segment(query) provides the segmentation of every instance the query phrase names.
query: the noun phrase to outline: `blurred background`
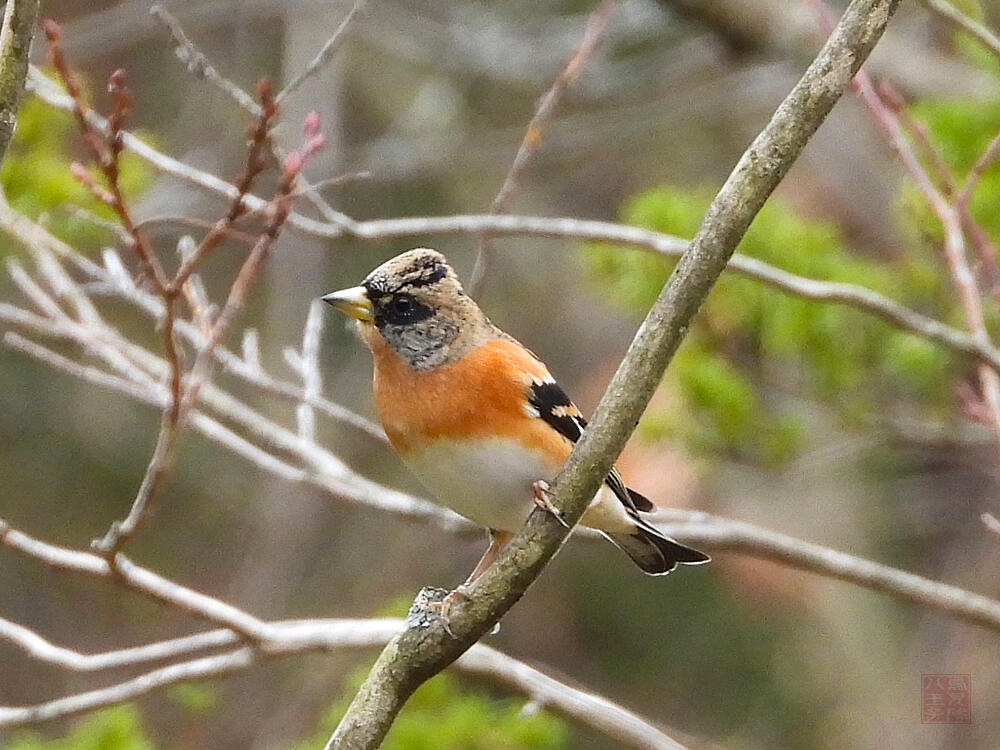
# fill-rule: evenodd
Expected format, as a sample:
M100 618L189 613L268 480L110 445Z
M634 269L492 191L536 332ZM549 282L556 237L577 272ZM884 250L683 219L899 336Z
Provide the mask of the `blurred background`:
M701 509L751 522L992 596L1000 596L1000 539L984 530L979 514L999 511L996 434L969 418L960 395L976 387L972 364L852 310L798 300L750 281L728 277L717 287L620 462L629 483L661 505ZM1000 733L998 634L852 586L733 553L663 579L645 578L609 546L571 541L487 643L610 697L704 748L796 750L811 748L993 748ZM559 109L510 209L512 213L617 220L689 237L718 186L818 49L822 39L808 5L790 0L621 0L597 51ZM592 2L369 0L332 63L304 84L284 109L278 139L291 145L308 110L319 110L329 145L307 168L313 181L362 170L370 175L323 191L337 208L357 218L484 213L502 183L535 107L580 41ZM133 545L132 557L163 574L270 619L398 614L422 585L455 586L477 560L483 544L281 481L189 432L154 523ZM939 251L941 229L906 179L864 107L849 93L818 132L739 250L806 276L860 283L962 328L962 316ZM40 538L81 549L127 511L153 447L160 415L5 349L0 352L0 517ZM538 352L586 414L593 408L671 265L638 250L529 238L500 238L480 301L496 323ZM311 655L263 665L233 678L156 693L129 707L0 738L12 748L293 748L323 734L372 655ZM217 88L189 74L144 1L46 0L41 13L63 23L65 48L99 104L108 72L126 67L136 99L133 127L165 153L231 180L241 171L247 115ZM962 176L1000 127L999 61L916 4L905 4L869 66L903 93L956 173ZM0 614L81 651L105 650L191 632L198 624L102 583L54 572L0 547ZM164 3L220 71L248 90L264 74L284 83L306 66L352 5L343 1L190 0ZM243 323L258 328L264 366L288 377L281 348L299 342L310 302L326 292L356 283L379 262L414 245L435 246L467 279L475 259L476 237L434 236L390 243L326 242L289 230L282 237ZM520 718L520 699L450 676L419 696L389 748L611 748L609 740L545 714ZM86 199L65 166L84 155L71 120L28 95L2 178L11 202L89 253L116 240L66 209ZM372 417L369 354L341 319L330 312L321 344L325 395ZM138 215L177 214L216 219L225 202L134 162L127 175ZM0 643L0 705L22 705L85 689L92 682L34 662ZM393 487L424 494L390 450L349 428L322 423L322 441L358 471ZM969 673L974 686L971 724L920 724L921 673ZM1000 169L987 172L972 204L993 240L1000 239ZM205 270L209 290L220 294L243 258L239 245L225 245ZM112 321L156 344L140 318L123 307ZM264 399L254 404L284 424L295 420L292 407ZM152 237L167 254L178 241L178 227L158 225ZM963 10L1000 21L1000 8L967 0ZM19 258L24 250L3 237L0 253ZM0 298L22 302L5 276Z

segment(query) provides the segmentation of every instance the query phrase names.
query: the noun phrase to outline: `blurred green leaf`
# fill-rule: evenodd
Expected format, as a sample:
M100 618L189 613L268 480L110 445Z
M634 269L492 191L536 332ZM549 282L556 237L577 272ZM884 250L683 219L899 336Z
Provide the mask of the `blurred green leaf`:
M213 711L218 702L218 691L216 687L206 683L181 683L172 687L168 692L170 699L183 709L193 714L205 714Z
M4 750L154 750L155 746L147 736L141 725L138 709L132 705L125 705L102 710L87 717L63 737L55 739L46 739L41 734L33 732L14 733Z
M646 434L676 436L694 448L773 465L794 455L805 433L799 414L783 404L782 393L799 393L833 406L848 420L866 417L902 396L929 410L938 409L950 402L951 384L963 362L946 351L894 329L871 316L846 307L801 299L733 274L725 274L714 289L668 371L666 382L675 394L669 416L647 418ZM804 218L780 200L773 199L762 210L747 233L738 251L803 276L866 286L930 314L949 318L954 312L941 269L923 257L868 259L848 252L834 223ZM589 269L602 285L611 285L616 300L627 310L644 310L652 303L676 261L631 248L592 244L585 255ZM711 192L666 186L639 195L623 209L623 222L681 236L693 236L710 201Z
M400 714L381 746L382 750L558 750L568 747L569 730L563 721L543 711L522 715L523 700L498 699L479 689L472 689L449 674L439 674L417 689ZM296 750L308 750L323 746L335 727L368 670L364 668L357 671L346 683L345 698L332 709L314 737L296 746Z
M20 108L17 127L0 174L0 182L12 206L34 219L46 214L48 229L83 250L108 240L108 232L91 221L71 215L67 210L70 206L78 206L111 221L116 217L110 208L98 200L70 174L69 166L74 159L87 164L89 156L83 149L71 114L56 109L32 97L27 97ZM120 161L120 183L126 196L137 196L152 180L152 170L134 154L124 152ZM90 169L101 183L96 169Z

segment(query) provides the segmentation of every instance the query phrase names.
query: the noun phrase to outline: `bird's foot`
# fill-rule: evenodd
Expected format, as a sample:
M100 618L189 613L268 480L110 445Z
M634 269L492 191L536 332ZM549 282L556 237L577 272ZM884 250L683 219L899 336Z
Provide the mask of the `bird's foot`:
M446 589L437 587L425 587L421 589L407 613L406 621L408 628L428 628L436 621L441 621L440 613L441 605L450 592Z
M418 595L407 616L408 626L425 628L430 626L433 622L438 622L450 636L455 637L450 627L450 615L452 607L463 599L470 599L467 588L464 584L451 591L439 588L425 587Z
M568 529L571 528L564 518L562 511L553 504L549 494L550 486L548 482L544 480L538 480L532 484L535 505L550 514L564 527Z

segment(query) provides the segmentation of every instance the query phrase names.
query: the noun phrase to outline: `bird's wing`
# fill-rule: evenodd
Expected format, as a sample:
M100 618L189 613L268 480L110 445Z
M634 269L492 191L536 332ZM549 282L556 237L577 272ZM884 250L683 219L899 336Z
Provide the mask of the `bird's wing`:
M580 412L556 381L550 378L532 380L528 394L529 402L540 418L575 445L587 424ZM613 467L605 481L625 507L631 511L651 511L656 508L649 499L627 487L617 469Z

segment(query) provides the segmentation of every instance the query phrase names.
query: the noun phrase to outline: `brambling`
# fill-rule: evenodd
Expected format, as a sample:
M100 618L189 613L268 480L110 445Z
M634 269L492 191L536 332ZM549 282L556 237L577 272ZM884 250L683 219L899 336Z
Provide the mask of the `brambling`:
M374 355L374 403L390 442L410 469L441 503L490 530L490 546L465 583L469 584L482 573L525 520L533 502L560 516L544 492L586 427L584 418L539 359L525 347L495 326L463 289L455 273L441 254L431 249L415 249L396 256L372 271L359 286L325 295L322 300L358 320L361 335ZM709 556L665 536L639 514L656 509L650 500L626 486L616 468L612 470L579 522L600 532L624 552L648 575L671 573L677 565L707 563Z

